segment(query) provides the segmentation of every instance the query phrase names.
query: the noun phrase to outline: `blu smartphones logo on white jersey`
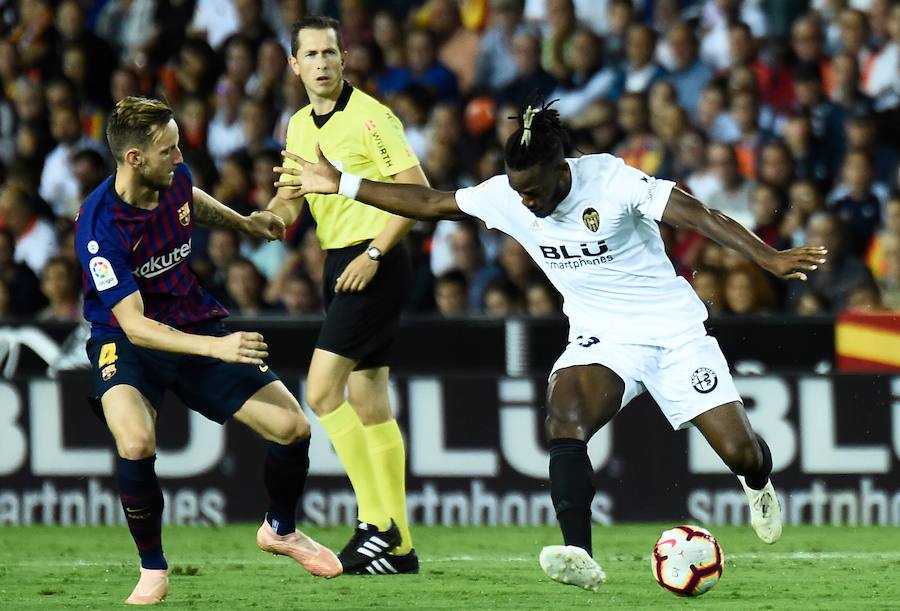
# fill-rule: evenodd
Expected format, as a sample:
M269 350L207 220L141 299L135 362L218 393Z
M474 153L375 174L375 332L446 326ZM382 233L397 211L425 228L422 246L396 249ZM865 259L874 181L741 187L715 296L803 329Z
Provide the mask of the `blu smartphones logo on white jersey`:
M138 268L134 270L134 274L139 277L150 278L157 276L175 267L190 255L192 246L190 238L187 243L182 244L166 254L154 256L145 262Z
M569 245L549 246L539 245L544 258L547 259L565 259L565 260L596 257L603 255L608 252L609 248L603 240L593 243L583 243L579 244L580 252L569 252L569 249L575 251L576 247ZM609 260L612 260L610 255Z
M554 246L546 245L538 245L547 264L550 269L576 269L586 266L594 266L611 262L615 259L612 254L607 254L609 249L604 240L595 242L581 243L576 246L570 244Z

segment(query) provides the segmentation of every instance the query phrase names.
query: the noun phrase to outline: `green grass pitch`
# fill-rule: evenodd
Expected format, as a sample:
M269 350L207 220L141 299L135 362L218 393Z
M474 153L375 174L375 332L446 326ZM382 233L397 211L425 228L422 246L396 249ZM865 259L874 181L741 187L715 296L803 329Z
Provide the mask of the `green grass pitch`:
M651 577L649 553L660 531L669 524L620 525L594 528L595 556L609 577L601 591L592 593L551 582L540 570L536 558L542 546L560 542L555 527L415 528L414 535L423 566L420 575L372 577L347 576L331 580L312 578L291 560L264 554L255 547L255 524L238 524L220 528L167 527L163 535L171 572L171 592L162 609L430 609L552 609L556 611L581 608L691 609L900 609L900 528L786 527L782 541L770 547L758 541L749 527L712 527L725 552L726 566L722 581L711 591L698 599L681 599L661 589ZM58 528L54 527L11 528L0 528L0 609L17 611L31 609L119 609L137 579L137 557L125 527ZM321 542L338 549L350 532L350 528L307 529Z

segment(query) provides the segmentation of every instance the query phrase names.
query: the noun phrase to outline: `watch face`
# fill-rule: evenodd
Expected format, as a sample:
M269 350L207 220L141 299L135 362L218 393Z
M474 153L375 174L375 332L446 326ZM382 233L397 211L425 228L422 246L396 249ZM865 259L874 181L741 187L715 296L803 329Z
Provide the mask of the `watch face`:
M371 247L366 251L369 257L374 260L379 260L382 254L380 250L376 247Z

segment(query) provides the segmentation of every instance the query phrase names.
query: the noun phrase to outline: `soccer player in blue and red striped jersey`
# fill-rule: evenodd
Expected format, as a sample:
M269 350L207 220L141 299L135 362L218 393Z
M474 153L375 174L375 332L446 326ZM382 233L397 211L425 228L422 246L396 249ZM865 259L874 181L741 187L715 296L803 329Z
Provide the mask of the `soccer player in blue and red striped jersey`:
M229 312L202 289L187 265L194 223L233 228L259 238L278 239L284 235L284 221L267 211L243 217L192 185L191 175L180 154L178 129L170 108L158 100L130 97L119 102L109 120L107 138L117 164L116 171L86 198L76 222L76 249L84 270L84 314L93 329L86 348L92 365L97 400L117 446L117 481L123 509L140 557L141 576L127 603L150 604L161 602L168 593L167 565L161 542L163 496L155 472L156 420L166 388L173 391L188 407L221 424L232 416L270 441L263 476L270 500L265 519L257 534L257 544L262 550L292 557L313 574L334 578L343 570L334 553L295 529L295 512L307 475L310 426L295 398L264 362L268 349L261 334L249 332L228 333L221 322Z

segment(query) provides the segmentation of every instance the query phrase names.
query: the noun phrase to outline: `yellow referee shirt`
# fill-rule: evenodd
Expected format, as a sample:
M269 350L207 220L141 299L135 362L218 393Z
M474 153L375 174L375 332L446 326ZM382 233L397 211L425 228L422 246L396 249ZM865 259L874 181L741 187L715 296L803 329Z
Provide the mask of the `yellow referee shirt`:
M338 170L376 181L392 182L395 174L420 164L406 140L402 124L392 111L372 97L344 82L342 91L333 111L323 116L314 115L311 105L307 105L292 116L287 129L286 149L310 162L315 162L315 147L318 143L324 155ZM383 229L391 214L340 195L307 194L306 199L317 224L317 235L323 249L336 249L371 240ZM285 160L286 166L293 163L289 160Z

